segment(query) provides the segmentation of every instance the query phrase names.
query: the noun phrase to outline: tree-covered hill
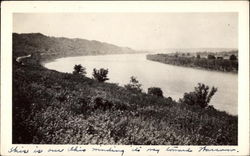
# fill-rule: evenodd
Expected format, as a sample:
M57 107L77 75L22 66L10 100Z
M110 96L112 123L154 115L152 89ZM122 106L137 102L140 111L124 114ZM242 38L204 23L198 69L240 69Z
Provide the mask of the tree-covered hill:
M127 47L121 47L111 44L103 42L101 42L93 40L92 41L84 39L72 39L60 37L52 37L46 36L40 33L36 33L22 34L13 33L13 49L14 59L20 56L22 56L32 54L34 55L39 54L43 57L45 56L47 60L49 55L51 58L56 57L74 56L83 55L87 55L108 54L131 53L132 53L136 52L135 51Z

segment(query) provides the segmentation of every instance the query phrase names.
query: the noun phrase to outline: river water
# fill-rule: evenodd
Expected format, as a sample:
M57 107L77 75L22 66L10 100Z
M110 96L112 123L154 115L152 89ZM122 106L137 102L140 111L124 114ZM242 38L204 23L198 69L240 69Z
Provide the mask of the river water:
M159 87L164 91L164 96L168 97L169 96L176 100L183 97L184 93L187 92L193 91L195 86L199 83L203 83L211 87L213 86L218 88L218 90L215 94L209 104L220 110L225 111L231 114L236 115L238 114L238 78L237 74L217 72L215 71L209 71L171 65L161 63L147 60L146 58L146 54L122 54L118 55L107 55L87 56L71 57L56 59L55 61L47 63L44 66L50 69L56 70L62 72L66 72L71 73L75 64L80 64L86 68L87 74L88 77L92 77L93 68L108 68L109 71L108 76L111 79L107 82L117 83L122 86L125 84L129 83L131 76L135 76L142 85L143 90L147 93L147 88L152 87Z

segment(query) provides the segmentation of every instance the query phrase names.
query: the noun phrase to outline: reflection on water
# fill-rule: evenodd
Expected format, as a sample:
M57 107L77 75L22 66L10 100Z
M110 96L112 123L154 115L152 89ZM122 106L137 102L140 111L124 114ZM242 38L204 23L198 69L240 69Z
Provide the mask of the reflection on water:
M146 54L123 54L119 55L107 55L89 56L71 57L58 59L53 62L47 63L46 62L45 67L59 71L63 72L67 72L71 73L75 64L82 64L87 70L87 76L92 77L93 68L108 68L109 70L108 77L111 79L107 82L119 83L119 85L123 85L129 83L130 77L135 75L141 84L146 93L148 87L160 87L163 91L165 96L169 96L176 100L183 97L183 93L193 91L195 86L200 82L210 86L210 87L214 86L218 88L217 92L212 99L210 103L212 105L216 108L220 110L224 110L232 114L237 114L238 81L238 77L236 74L208 71L197 69L175 66L146 60Z

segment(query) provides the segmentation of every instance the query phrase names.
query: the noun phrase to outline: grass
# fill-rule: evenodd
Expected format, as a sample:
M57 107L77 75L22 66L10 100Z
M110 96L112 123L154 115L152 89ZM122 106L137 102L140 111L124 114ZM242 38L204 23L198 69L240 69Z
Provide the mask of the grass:
M59 72L47 69L39 65L28 65L23 66L13 63L13 143L32 144L116 144L130 145L132 144L151 145L237 145L238 121L238 117L230 115L212 108L204 109L195 106L191 106L178 102L166 97L162 98L138 92L137 94L115 84L107 83L101 83L83 76Z

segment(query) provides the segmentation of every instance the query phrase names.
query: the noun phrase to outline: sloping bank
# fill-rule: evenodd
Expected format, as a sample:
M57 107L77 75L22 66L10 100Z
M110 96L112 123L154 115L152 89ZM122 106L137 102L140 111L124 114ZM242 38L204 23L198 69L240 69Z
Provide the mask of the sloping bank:
M13 143L52 144L141 144L170 145L237 145L237 117L212 109L204 109L197 107L175 102L168 98L161 98L141 93L134 94L122 87L109 83L101 83L83 76L57 72L58 71L49 70L39 65L24 65L14 64L13 95Z
M13 143L32 144L124 144L128 145L132 144L153 145L237 145L238 117L229 115L224 112L220 112L214 109L205 109L173 101L169 98L161 98L143 93L133 93L115 84L107 83L101 83L83 76L63 73L47 69L40 65L41 60L49 60L63 56L59 55L51 56L44 54L42 58L33 56L22 65L14 61L13 62ZM22 56L32 54L30 50L34 51L43 48L29 44L31 40L26 41L23 39L15 42L13 50L14 56ZM30 47L23 48L25 51L14 51L28 44ZM26 44L21 43L24 40ZM43 35L40 40L44 39Z

